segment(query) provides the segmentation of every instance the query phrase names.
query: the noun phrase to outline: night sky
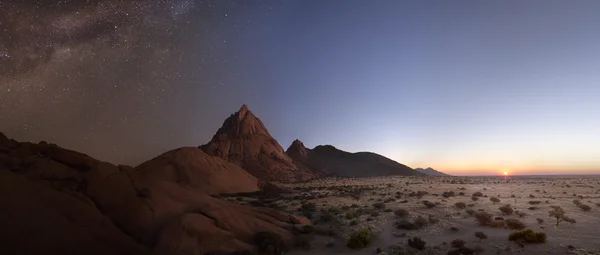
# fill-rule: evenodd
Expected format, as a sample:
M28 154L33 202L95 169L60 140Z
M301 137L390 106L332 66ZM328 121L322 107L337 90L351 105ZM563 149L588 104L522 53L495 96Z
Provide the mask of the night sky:
M600 173L600 1L201 1L185 0L159 1L75 0L55 1L0 1L0 131L17 140L53 142L109 162L135 165L173 148L199 145L207 142L230 114L247 104L285 149L297 138L310 147L330 143L346 151L373 151L413 167L431 167L454 174L494 174L509 170L510 174L563 173Z

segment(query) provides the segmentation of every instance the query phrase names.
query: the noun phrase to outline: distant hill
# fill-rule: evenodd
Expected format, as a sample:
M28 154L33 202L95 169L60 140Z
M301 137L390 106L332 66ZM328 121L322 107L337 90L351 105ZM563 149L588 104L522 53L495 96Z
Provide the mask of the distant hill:
M451 176L449 175L444 173L436 170L430 167L429 167L425 169L421 168L416 168L415 170L428 175L433 176Z
M408 176L419 175L424 175L407 166L375 153L367 152L362 152L352 153L340 150L330 145L321 145L311 149L306 148L301 141L295 140L286 152L298 164L311 169L315 172L326 175L348 177L360 177L379 176L400 175Z

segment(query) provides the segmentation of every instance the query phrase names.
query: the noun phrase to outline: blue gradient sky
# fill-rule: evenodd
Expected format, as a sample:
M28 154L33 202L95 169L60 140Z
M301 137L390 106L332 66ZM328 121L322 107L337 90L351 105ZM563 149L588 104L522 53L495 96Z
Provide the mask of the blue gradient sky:
M373 151L413 167L431 167L453 174L496 174L505 171L515 174L600 173L600 1L426 1L399 1L232 0L228 1L196 0L144 1L136 2L104 0L99 3L93 1L69 6L54 4L41 8L29 0L14 6L29 19L13 15L0 15L0 22L9 36L0 37L0 132L22 141L49 141L113 163L135 165L173 148L207 143L226 118L245 104L261 118L273 136L286 148L297 138L310 147L328 143L347 151ZM101 2L110 2L112 7L108 9Z
M455 174L496 173L505 169L513 173L584 173L600 169L600 23L600 1L345 1L343 5L338 1L293 1L276 6L277 12L257 21L256 28L243 35L243 63L240 67L246 84L255 88L247 102L285 148L297 137L310 147L320 144L331 144L348 151L374 151L414 167L432 167ZM233 103L229 109L239 107Z

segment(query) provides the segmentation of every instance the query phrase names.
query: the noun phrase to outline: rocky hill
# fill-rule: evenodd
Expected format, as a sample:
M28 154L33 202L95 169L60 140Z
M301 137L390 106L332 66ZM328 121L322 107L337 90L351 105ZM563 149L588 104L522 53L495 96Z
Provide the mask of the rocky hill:
M244 104L239 111L233 114L225 120L222 126L215 134L210 142L199 147L209 155L219 157L225 160L238 165L260 180L283 182L292 182L308 180L319 176L308 169L299 166L286 154L278 142L271 136L261 120L254 115Z
M352 153L340 150L330 145L318 146L313 149L307 149L301 141L295 140L287 150L286 153L299 164L328 175L347 177L361 177L376 176L399 175L413 176L414 175L424 175L407 166L380 155L369 152L362 152Z
M304 225L311 224L306 219L283 213L274 209L250 207L236 204L210 196L208 193L239 190L231 185L220 187L213 184L209 187L203 187L207 182L201 178L205 175L218 184L226 183L223 179L230 175L242 178L240 190L255 189L254 179L222 160L208 156L194 149L186 148L169 152L135 168L127 166L117 166L96 160L86 155L43 142L38 144L17 142L0 134L0 224L0 246L4 254L149 254L217 254L252 248L254 234L260 231L268 231L280 234L289 244Z

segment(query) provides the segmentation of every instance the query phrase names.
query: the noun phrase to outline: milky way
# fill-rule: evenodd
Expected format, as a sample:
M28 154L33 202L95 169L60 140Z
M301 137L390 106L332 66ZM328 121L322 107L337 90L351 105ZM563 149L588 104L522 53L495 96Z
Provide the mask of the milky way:
M19 140L34 141L45 140L88 153L103 160L119 163L138 163L158 152L178 146L183 142L201 144L206 133L193 134L203 116L198 109L207 108L203 101L218 89L226 89L227 77L233 75L222 73L236 63L239 32L252 22L241 16L247 8L269 9L269 4L262 2L248 3L244 1L193 1L189 0L157 1L122 1L112 0L90 1L75 0L57 1L0 1L0 131Z

